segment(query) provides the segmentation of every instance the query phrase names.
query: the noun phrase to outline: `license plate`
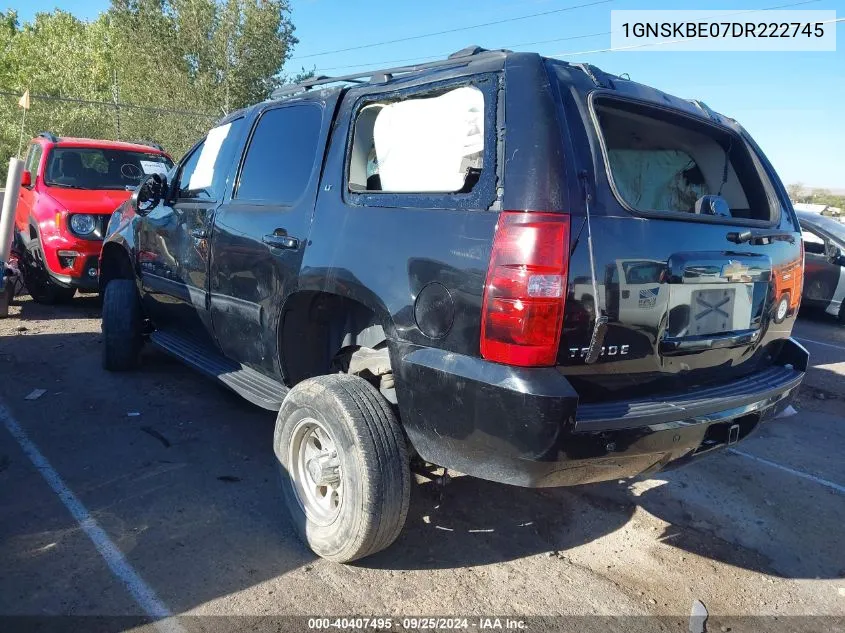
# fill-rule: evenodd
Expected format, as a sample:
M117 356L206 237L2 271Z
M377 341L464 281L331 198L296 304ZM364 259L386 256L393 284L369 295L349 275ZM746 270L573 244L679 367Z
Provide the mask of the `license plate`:
M696 290L692 292L691 312L692 316L688 332L692 335L706 335L726 332L734 330L734 313L736 290L733 288Z

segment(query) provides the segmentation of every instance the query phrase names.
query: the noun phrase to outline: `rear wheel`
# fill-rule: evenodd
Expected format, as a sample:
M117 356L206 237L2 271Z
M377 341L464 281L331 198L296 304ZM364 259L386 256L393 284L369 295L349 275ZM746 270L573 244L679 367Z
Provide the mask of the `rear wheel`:
M305 543L320 557L343 563L362 558L388 547L400 533L407 515L410 495L410 475L407 449L402 431L388 403L373 386L359 377L335 373L306 380L294 387L286 397L278 415L274 437L274 450L281 464L282 482L285 502L295 528Z
M35 239L30 243L29 248L25 251L22 272L24 283L29 294L35 302L47 305L70 302L75 293L75 289L60 286L52 281L47 270L39 240Z
M142 319L138 294L133 280L115 279L107 283L103 299L102 316L103 348L103 368L112 371L125 371L137 367L142 343Z
M782 323L785 319L788 313L791 299L789 293L784 293L778 302L775 309L774 319L775 323Z

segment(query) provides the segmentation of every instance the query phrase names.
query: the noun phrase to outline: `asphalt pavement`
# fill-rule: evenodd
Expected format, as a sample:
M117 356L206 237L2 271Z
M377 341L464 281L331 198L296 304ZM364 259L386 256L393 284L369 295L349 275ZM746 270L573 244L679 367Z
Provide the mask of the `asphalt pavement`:
M402 616L617 616L623 620L581 620L629 631L635 621L686 631L692 602L700 599L711 615L711 630L755 630L761 622L750 615L826 631L845 625L845 407L845 329L823 314L801 316L793 333L812 352L812 366L801 392L796 416L771 422L748 441L688 467L640 481L557 489L525 490L457 476L445 489L421 477L415 484L406 528L392 548L354 565L343 566L316 559L295 537L282 509L271 440L274 418L155 350L145 350L140 371L113 375L100 369L100 313L94 298L78 298L69 306L48 309L22 297L0 327L0 629L28 628L35 620L9 620L9 616L52 616L45 621L64 621L60 616L115 616L101 620L75 620L77 629L129 630L147 621L160 630L202 629L232 621L239 630L257 630L266 615ZM199 616L237 616L234 620Z

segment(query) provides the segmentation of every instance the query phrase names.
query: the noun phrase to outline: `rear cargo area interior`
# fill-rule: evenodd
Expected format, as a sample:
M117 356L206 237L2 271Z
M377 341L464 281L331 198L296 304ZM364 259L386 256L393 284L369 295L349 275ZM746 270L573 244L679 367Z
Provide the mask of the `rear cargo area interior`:
M607 153L608 167L619 196L632 209L644 211L695 213L695 202L704 195L719 195L727 201L733 218L772 221L772 211L763 183L744 141L733 133L655 108L649 108L626 102L604 99L597 102L595 109Z

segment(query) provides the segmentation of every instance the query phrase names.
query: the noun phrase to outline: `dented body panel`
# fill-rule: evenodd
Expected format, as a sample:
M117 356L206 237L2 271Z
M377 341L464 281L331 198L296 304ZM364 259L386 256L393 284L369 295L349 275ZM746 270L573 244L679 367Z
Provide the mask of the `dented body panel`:
M167 202L144 218L124 206L112 220L103 267L121 252L130 264L154 324L165 317L172 327L187 328L224 355L289 387L306 377L333 371L338 353L358 346L388 349L400 419L415 450L425 460L486 479L527 486L565 485L627 477L692 458L748 436L761 422L787 407L807 367L807 352L789 337L798 302L780 324L772 319L779 287L774 272L800 265L799 228L782 186L759 150L748 141L776 211L773 222L729 222L714 217L648 217L626 210L613 191L590 110L597 92L659 105L744 138L740 127L691 103L617 78L603 88L583 69L523 53L489 53L439 69L341 89L319 90L247 110L224 195L203 213L206 236L192 230ZM346 177L356 111L381 99L402 99L472 83L485 94L484 167L472 190L449 196L350 189ZM569 213L571 221L565 315L557 362L552 367L514 367L485 360L480 353L482 299L500 210ZM293 206L246 208L233 197L245 147L263 111L272 107L303 107L320 107L323 118L318 152L306 193ZM791 240L736 244L728 233L765 227L793 235ZM608 316L609 328L595 364L585 363L596 310ZM585 230L589 199L600 297L594 297ZM181 251L205 263L205 273L162 245L163 233L182 231ZM280 249L268 243L267 234L290 242ZM160 236L144 247L140 235Z

